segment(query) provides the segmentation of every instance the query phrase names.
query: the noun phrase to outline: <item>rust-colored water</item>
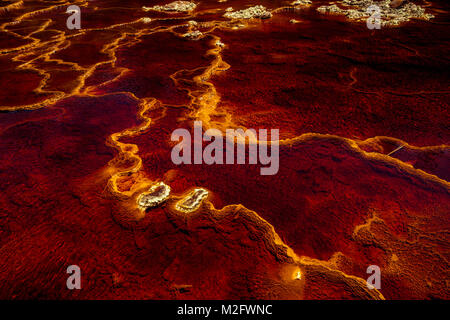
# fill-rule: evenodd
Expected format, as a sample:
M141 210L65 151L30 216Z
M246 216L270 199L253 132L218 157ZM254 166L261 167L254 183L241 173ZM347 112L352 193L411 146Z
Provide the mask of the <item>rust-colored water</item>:
M271 19L234 22L222 17L225 8L242 9L259 3L272 10L289 4L281 1L230 0L224 3L202 0L191 14L146 12L140 7L167 3L162 1L80 1L82 30L67 30L66 2L24 1L4 3L0 16L0 284L0 298L125 299L341 299L448 299L450 184L450 157L448 4L444 1L430 1L425 8L437 16L429 22L411 21L397 28L370 30L362 23L352 23L340 17L317 14L315 9L328 1L314 1L314 5L296 11L279 9ZM192 130L194 119L203 121L204 128L280 129L280 167L277 175L261 176L258 165L175 165L171 160L171 133L178 128ZM173 192L166 204L143 212L136 205L137 196L158 180L169 184ZM196 186L209 190L209 197L195 213L185 214L175 210L175 203ZM66 289L66 267L75 264L82 270L82 290ZM378 265L382 271L380 291L366 288L367 266ZM184 38L189 20L196 20L203 35L198 41ZM145 24L144 16L153 20Z

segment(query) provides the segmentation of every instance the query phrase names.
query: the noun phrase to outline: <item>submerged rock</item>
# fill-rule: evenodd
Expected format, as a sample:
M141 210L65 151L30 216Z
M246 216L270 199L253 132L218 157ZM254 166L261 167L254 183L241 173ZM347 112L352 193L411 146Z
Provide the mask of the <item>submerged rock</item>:
M224 14L224 17L234 19L246 19L257 18L264 19L271 18L272 16L271 12L267 10L264 6L260 5L258 5L246 9L234 12L228 12Z
M203 200L204 199L208 196L209 192L205 189L201 188L196 188L185 197L176 204L175 208L179 211L183 212L188 213L192 212L198 209Z
M390 7L395 8L397 8L402 5L405 1L406 0L392 0L390 3Z
M169 196L171 188L163 182L159 182L151 187L148 191L143 193L138 197L137 202L140 209L145 210L145 209L155 207L161 204L167 200Z

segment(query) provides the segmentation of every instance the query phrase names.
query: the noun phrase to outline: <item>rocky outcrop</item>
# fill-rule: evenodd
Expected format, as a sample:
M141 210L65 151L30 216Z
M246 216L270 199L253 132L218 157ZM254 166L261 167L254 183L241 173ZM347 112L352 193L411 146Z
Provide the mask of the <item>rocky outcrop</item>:
M195 9L196 8L196 4L192 2L188 1L176 1L162 6L158 5L151 7L145 7L144 5L143 10L146 11L151 11L149 10L168 12L189 12Z
M398 6L391 6L391 0L373 1L375 0L344 0L339 3L340 6L334 4L327 6L322 6L316 9L318 12L323 13L342 15L346 16L349 20L362 21L368 19L372 15L367 9L372 6L377 6L380 10L380 26L397 26L412 19L416 19L429 20L435 17L431 14L427 14L424 8L418 5L412 3L408 3L404 5L399 4Z
M191 40L197 40L204 34L198 30L194 30L196 31L191 31L184 34L183 33L183 37L184 37Z
M272 17L272 16L271 12L267 10L264 6L260 5L257 5L243 10L232 12L228 12L224 14L224 17L234 19L249 19L254 18L267 19Z
M312 3L312 1L310 0L296 0L294 1L290 4L295 6L299 5L311 5Z

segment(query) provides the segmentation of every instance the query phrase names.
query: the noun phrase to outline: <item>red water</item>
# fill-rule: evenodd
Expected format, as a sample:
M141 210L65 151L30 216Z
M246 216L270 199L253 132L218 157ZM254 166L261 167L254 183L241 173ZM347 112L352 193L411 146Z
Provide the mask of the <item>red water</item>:
M0 269L0 298L125 299L210 298L302 299L369 298L406 299L449 298L448 283L450 184L449 80L448 3L434 0L426 9L437 17L429 22L413 21L394 29L368 30L364 23L352 23L340 17L318 14L314 9L328 1L315 1L313 6L299 11L280 10L267 20L254 20L237 29L222 15L225 8L243 9L250 4L262 4L272 10L287 4L280 1L202 1L191 14L171 14L143 11L140 7L167 2L157 1L91 1L82 6L82 30L66 30L66 3L27 2L0 12L0 80ZM202 120L205 127L280 129L280 172L271 176L260 176L260 165L173 165L171 133L178 128L192 129L194 120ZM172 196L164 206L142 213L136 205L137 196L155 181L163 181L172 187ZM184 215L174 210L174 202L196 186L208 189L211 195L196 213ZM366 289L367 266L380 265L383 285L377 292ZM79 265L82 272L82 290L66 289L67 265ZM203 37L196 41L183 38L188 20L198 21ZM141 17L151 17L153 22L143 23ZM300 269L302 280L292 277ZM225 48L214 45L219 38ZM294 18L301 23L289 23Z

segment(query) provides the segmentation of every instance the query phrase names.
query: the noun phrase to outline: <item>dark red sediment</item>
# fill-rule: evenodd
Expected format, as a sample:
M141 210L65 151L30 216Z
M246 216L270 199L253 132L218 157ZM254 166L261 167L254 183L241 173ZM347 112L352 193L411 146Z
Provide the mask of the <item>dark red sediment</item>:
M243 9L260 3L271 10L289 5L288 1L201 1L191 13L166 13L142 10L142 6L169 3L164 1L98 1L81 4L82 30L66 30L65 2L28 2L0 13L0 59L1 63L0 118L0 299L85 299L449 299L448 282L450 187L449 69L448 4L444 1L431 1L425 8L437 17L429 21L413 20L397 27L368 30L365 24L318 13L315 8L329 1L317 1L299 10L279 9L269 20L231 21L223 16L225 8ZM280 129L279 171L274 175L262 176L259 165L175 165L171 159L171 133L179 127L192 131L194 119L203 121L204 127ZM163 181L172 188L169 200L155 209L139 210L135 198L156 181ZM175 204L194 188L208 189L209 196L195 213L177 212ZM83 291L66 289L67 267L74 264L81 267ZM378 265L383 273L380 291L366 288L367 266ZM192 19L203 34L197 41L183 37Z

